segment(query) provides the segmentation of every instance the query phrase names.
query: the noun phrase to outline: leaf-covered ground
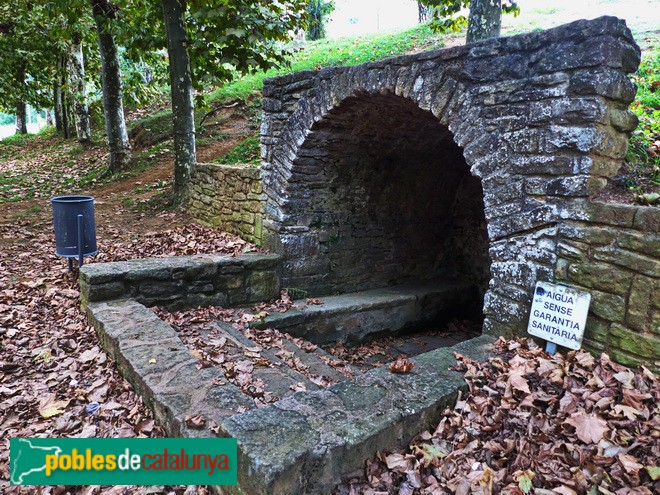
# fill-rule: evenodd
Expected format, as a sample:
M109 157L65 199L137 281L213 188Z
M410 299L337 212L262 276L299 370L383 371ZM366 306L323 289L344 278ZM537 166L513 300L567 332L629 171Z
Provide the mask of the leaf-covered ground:
M491 491L505 493L527 491L546 495L551 488L562 493L605 494L652 493L651 476L658 476L652 460L658 458L658 379L642 372L627 380L632 373L603 359L590 364L588 355L548 358L538 349L512 349L508 358L490 363L465 363L472 394L459 402L457 410L447 412L438 430L422 434L411 452L385 455L368 463L368 479L343 488L344 493L461 493ZM20 436L97 436L101 437L160 436L164 434L129 383L120 376L78 308L77 277L67 271L66 261L55 256L48 199L52 192L47 184L34 188L44 193L30 201L0 203L0 431L4 444L0 452L0 493L34 493L34 489L8 487L8 438ZM194 225L184 214L131 208L131 204L148 199L157 189L144 186L168 182L171 163L164 162L137 176L94 189L100 253L91 262L206 252L238 253L254 248L240 239ZM40 490L43 494L91 493L205 493L207 489L196 487L47 487ZM32 170L49 157L36 146L17 166L28 166ZM338 359L352 360L350 353L338 345L334 350ZM287 307L286 300L256 311L276 311ZM404 362L395 370L406 371L410 366ZM96 153L93 148L82 152L81 164L87 153ZM376 352L374 345L359 352ZM566 394L560 386L560 381L570 388ZM49 173L61 173L59 168L50 168ZM593 443L581 441L589 435Z
M0 434L3 444L0 450L0 493L35 493L34 488L7 487L8 474L9 438L36 436L89 437L140 437L163 436L162 431L133 389L118 373L113 363L101 349L97 337L79 309L77 273L68 273L66 261L54 255L54 242L50 218L44 212L21 216L6 210L0 226ZM116 197L101 198L97 214L100 253L89 262L122 260L139 257L216 252L233 254L254 248L242 240L195 224L182 214L171 212L154 213L147 216L124 207ZM149 487L69 487L45 487L38 492L46 494L83 493L183 493L186 487L171 487L149 492ZM189 488L186 494L205 493L205 489Z
M249 324L274 312L285 312L293 307L301 309L306 305L324 305L323 299L309 298L305 301L293 302L286 291L282 291L279 299L258 304L252 308L239 309L210 307L177 312L170 312L163 308L152 309L158 316L172 326L197 360L197 368L217 367L229 382L241 389L259 407L282 400L282 394L309 390L303 381L292 384L287 391L278 390L260 376L260 371L288 368L300 377L319 387L326 387L374 368L399 360L391 369L402 372L411 371L405 367L410 366L408 357L434 349L441 345L448 346L456 342L447 337L468 338L480 334L480 326L466 320L450 322L440 331L425 331L399 336L383 336L356 346L349 346L342 342L324 346L323 350L313 343L272 328L261 330L251 328ZM216 325L216 321L223 321L242 334L246 340L241 342ZM304 363L300 356L310 354L315 356ZM328 369L324 364L338 372L331 375L327 373Z
M485 362L475 362L458 354L455 369L463 371L470 391L458 399L454 408L445 410L436 428L417 435L406 452L383 453L366 463L364 477L338 487L336 495L491 494L521 495L526 494L649 495L660 492L660 384L657 377L646 368L634 371L612 362L607 355L596 358L582 351L550 356L531 341L512 342L501 339L497 342L498 355Z
M460 359L471 390L452 411L447 411L437 429L421 434L408 452L385 454L367 463L367 479L341 488L340 493L438 493L541 493L625 495L657 493L651 477L657 478L660 439L658 380L647 369L634 373L603 358L597 360L583 353L549 357L536 347L501 342L503 356L482 364ZM0 223L0 433L7 447L9 437L34 435L131 437L163 435L151 414L99 346L95 334L78 309L77 279L66 270L66 261L54 255L49 214L41 213ZM216 251L236 253L252 248L242 240L194 225L184 216L170 211L146 215L131 211L112 198L104 200L97 214L101 252L98 261ZM148 493L146 487L47 487L39 492L47 494L84 493ZM35 493L31 488L18 489L7 487L8 448L0 449L0 489L4 493ZM205 493L205 488L167 487L154 493ZM284 300L256 309L263 312L285 309L291 302Z

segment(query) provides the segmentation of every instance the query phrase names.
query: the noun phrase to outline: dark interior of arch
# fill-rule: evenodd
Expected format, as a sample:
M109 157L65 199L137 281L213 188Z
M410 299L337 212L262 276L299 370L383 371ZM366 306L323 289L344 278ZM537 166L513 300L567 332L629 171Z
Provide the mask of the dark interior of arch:
M306 254L285 262L285 282L318 294L342 293L401 284L439 279L452 280L459 279L472 281L475 288L474 308L481 309L489 278L488 243L481 180L471 175L460 148L455 144L452 134L429 112L423 111L412 101L392 95L365 95L347 99L314 126L302 146L293 165L291 204L296 205L295 223L308 225Z

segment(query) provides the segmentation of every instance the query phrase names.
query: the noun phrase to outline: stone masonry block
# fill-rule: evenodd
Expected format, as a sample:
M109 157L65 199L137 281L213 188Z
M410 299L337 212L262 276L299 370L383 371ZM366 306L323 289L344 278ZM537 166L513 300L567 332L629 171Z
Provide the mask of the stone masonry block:
M608 292L613 294L626 295L630 287L632 276L627 270L616 269L610 264L599 262L584 262L580 263L573 263L568 268L568 279L576 284L584 287L597 289Z
M253 303L276 298L279 296L280 288L280 281L278 275L273 271L255 271L250 275L248 280L249 290L249 302Z
M622 325L618 324L612 324L610 331L610 344L613 348L617 348L632 354L657 361L660 354L660 337L647 335L634 330L629 329Z
M651 300L652 294L660 289L660 283L657 279L641 276L636 276L633 280L628 301L625 320L626 324L635 329L640 331L651 330Z
M623 296L612 294L591 289L589 292L591 293L591 297L590 312L596 316L604 320L614 322L624 322L626 307L626 302Z

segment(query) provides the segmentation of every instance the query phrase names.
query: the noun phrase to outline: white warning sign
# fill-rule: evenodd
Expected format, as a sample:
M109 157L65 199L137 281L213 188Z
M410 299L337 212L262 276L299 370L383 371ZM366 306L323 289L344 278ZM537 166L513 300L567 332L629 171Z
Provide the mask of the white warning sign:
M588 292L580 291L572 287L541 282L537 282L533 298L531 312L528 327L528 333L561 346L578 350L581 346L591 297Z

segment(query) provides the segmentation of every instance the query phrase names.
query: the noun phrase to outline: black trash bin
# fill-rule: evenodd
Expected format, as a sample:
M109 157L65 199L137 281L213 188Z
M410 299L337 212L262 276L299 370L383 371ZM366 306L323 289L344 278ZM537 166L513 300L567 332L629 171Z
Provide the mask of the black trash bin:
M57 255L69 258L69 264L71 268L71 258L78 258L79 265L82 266L84 256L92 255L97 253L96 232L94 213L94 200L93 196L75 195L55 197L51 199L53 210L53 217Z

